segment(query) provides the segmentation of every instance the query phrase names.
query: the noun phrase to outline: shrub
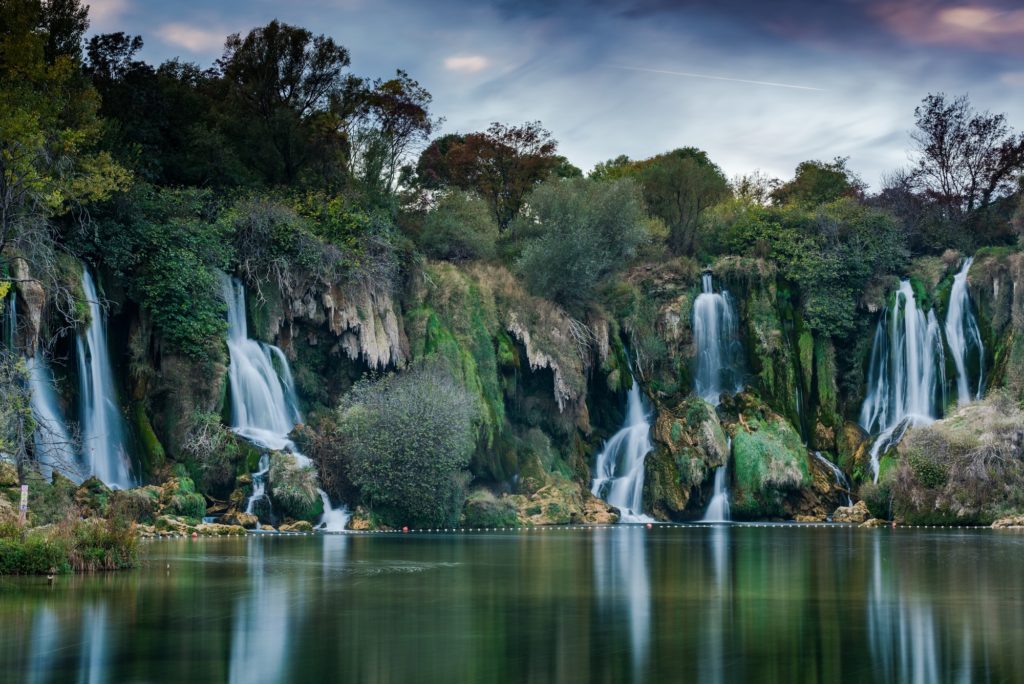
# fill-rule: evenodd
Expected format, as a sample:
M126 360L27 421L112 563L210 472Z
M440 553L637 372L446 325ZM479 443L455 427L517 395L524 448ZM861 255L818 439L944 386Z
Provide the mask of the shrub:
M478 410L473 399L453 378L445 365L417 365L404 372L357 383L339 406L337 434L342 443L343 463L333 462L328 467L343 467L365 501L382 522L389 525L434 525L455 524L465 497L466 472L475 444Z
M470 494L466 501L463 516L462 525L469 527L485 527L489 528L502 527L517 527L519 523L516 507L512 501L507 498L499 498L487 489L478 489Z
M316 472L312 466L298 467L294 456L286 453L276 452L271 454L269 477L270 494L277 512L294 519L314 521L323 513L322 502L318 495Z
M597 286L634 256L638 248L649 238L641 193L635 182L630 179L603 181L574 179L548 182L537 189L529 198L530 213L517 224L517 233L527 236L525 246L516 265L531 293L551 299L578 313L593 299Z
M475 259L486 259L494 256L498 232L498 226L488 205L475 194L458 191L453 191L442 198L436 207L427 214L420 238L420 247L431 257L455 261Z
M222 422L217 414L197 411L191 416L187 434L182 446L183 451L192 459L201 478L201 487L204 491L225 493L233 486L239 463L243 455L234 434Z

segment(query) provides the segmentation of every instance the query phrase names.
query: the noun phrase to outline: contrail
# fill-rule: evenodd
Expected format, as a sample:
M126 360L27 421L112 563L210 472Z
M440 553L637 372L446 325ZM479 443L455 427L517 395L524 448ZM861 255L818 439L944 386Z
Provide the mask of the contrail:
M793 89L824 92L826 90L815 87L774 82L752 80L685 72L645 68L615 65L609 65L613 68L624 70L628 70L653 73L723 81L778 87Z

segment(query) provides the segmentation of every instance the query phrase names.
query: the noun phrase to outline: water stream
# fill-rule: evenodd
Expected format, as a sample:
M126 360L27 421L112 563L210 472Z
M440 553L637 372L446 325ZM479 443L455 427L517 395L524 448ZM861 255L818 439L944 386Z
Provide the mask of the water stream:
M716 407L723 393L735 394L742 389L742 346L739 339L737 317L729 292L714 293L713 280L710 271L702 274L702 293L695 299L693 307L693 327L696 349L695 388L698 395Z
M868 374L868 390L861 410L860 424L870 434L879 434L871 450L871 465L877 482L882 444L891 443L891 437L906 419L913 424L927 424L940 417L944 403L945 363L941 330L933 310L923 311L916 300L910 280L902 280L890 313L880 317L875 333Z
M302 419L288 361L280 348L248 338L244 288L241 282L225 275L223 279L223 294L228 307L228 345L230 360L228 373L231 401L231 424L235 432L252 443L269 450L286 451L292 454L297 468L312 468L311 460L300 452L288 435ZM344 506L333 507L326 492L317 489L325 508L319 526L326 531L343 531L351 516ZM269 458L265 453L260 462L260 470L253 474L253 493L248 502L246 512L252 514L255 505L266 498L266 486L269 475Z
M90 315L89 328L75 336L79 378L79 398L83 456L88 474L94 475L109 486L125 488L133 486L129 456L125 444L126 429L120 407L107 342L105 313L99 302L99 298L94 281L88 269L83 268L82 285Z
M814 454L816 459L828 468L833 474L836 484L844 490L844 506L853 506L853 501L850 492L852 488L848 478L838 466L827 458L819 451L815 451Z
M971 307L967 279L968 273L973 262L973 257L966 259L953 281L945 324L946 339L957 373L957 392L959 405L981 398L984 384L984 347L976 320ZM971 369L977 373L977 382L971 382Z
M627 395L626 417L622 428L609 439L597 457L594 477L591 490L593 494L619 509L621 522L648 522L653 520L642 513L642 502L645 457L653 448L650 436L650 415L644 404L639 385L635 379Z
M59 403L52 373L40 350L36 355L26 360L29 376L32 415L36 423L36 429L33 435L36 462L40 473L48 480L55 469L63 475L79 484L83 479L76 462L74 445L71 438Z

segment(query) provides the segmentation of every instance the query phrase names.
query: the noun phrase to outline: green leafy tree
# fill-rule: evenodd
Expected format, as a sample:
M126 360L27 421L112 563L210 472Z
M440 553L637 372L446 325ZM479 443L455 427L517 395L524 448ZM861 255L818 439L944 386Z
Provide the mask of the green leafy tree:
M426 216L419 241L421 248L431 257L456 261L472 259L486 259L494 256L498 232L496 221L486 202L474 194L455 190L444 195L437 204Z
M404 372L358 382L344 398L338 410L336 436L341 448L328 451L337 457L325 466L329 469L343 469L375 516L387 525L429 526L455 524L463 504L470 460L475 446L479 413L473 397L454 380L446 368L435 364L416 366Z
M251 160L264 168L264 176L272 182L293 183L313 155L311 144L315 131L323 131L315 125L328 109L331 100L342 93L345 82L343 73L351 61L347 49L324 35L314 36L309 30L273 20L264 27L254 29L245 36L234 34L226 39L224 53L218 65L236 100L251 117L247 139L251 145Z
M577 314L593 299L597 285L626 263L648 238L642 195L637 184L629 178L603 182L580 178L544 183L529 197L529 214L521 218L516 231L527 235L524 249L516 265L532 293L555 300Z
M848 158L836 157L832 162L804 161L797 166L794 178L774 189L769 195L776 204L796 204L807 207L816 207L839 199L843 197L862 198L865 185L847 166Z
M433 141L420 156L416 171L420 184L427 189L455 188L475 192L488 202L501 232L506 232L518 215L526 197L538 184L559 168L570 175L574 174L565 166L563 158L556 155L557 143L539 122L530 122L520 126L510 126L495 122L485 132L447 135Z

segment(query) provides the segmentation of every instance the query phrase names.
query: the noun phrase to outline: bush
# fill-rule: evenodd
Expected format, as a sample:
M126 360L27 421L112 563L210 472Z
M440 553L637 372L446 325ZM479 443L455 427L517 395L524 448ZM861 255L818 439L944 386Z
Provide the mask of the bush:
M31 530L24 534L7 528L0 530L0 575L64 573L69 571L86 572L132 568L137 562L137 540L132 523L119 518L82 520L70 518L60 524L44 529Z
M508 527L515 527L519 525L517 509L514 503L507 498L499 498L487 489L478 489L470 494L466 501L463 515L462 524L467 527L483 527L487 528Z
M46 574L53 570L57 572L68 572L70 568L65 549L62 545L42 533L35 532L29 534L24 540L17 538L0 538L0 575L11 575Z
M197 411L191 416L187 434L182 447L183 451L192 459L201 478L201 487L205 492L228 493L233 486L243 452L231 430L224 425L217 414Z
M424 252L434 258L454 261L490 258L494 256L498 233L498 226L486 202L472 193L455 191L446 195L426 217L419 242Z
M322 502L317 491L317 475L312 466L298 467L294 456L286 453L276 452L271 454L269 477L270 496L274 504L275 511L286 517L301 520L315 521L323 514Z
M404 372L357 383L339 406L337 435L342 444L337 453L344 454L344 461L327 464L329 468L345 468L349 478L359 490L363 499L383 523L395 526L406 524L420 526L454 524L458 519L465 495L466 470L475 446L478 410L472 397L454 380L446 367L435 364L412 367Z
M529 198L530 213L517 224L516 233L526 236L525 246L516 266L531 293L554 300L577 314L593 299L597 286L634 256L639 246L649 238L641 193L635 182L629 179L606 181L574 179L548 182L537 189Z

